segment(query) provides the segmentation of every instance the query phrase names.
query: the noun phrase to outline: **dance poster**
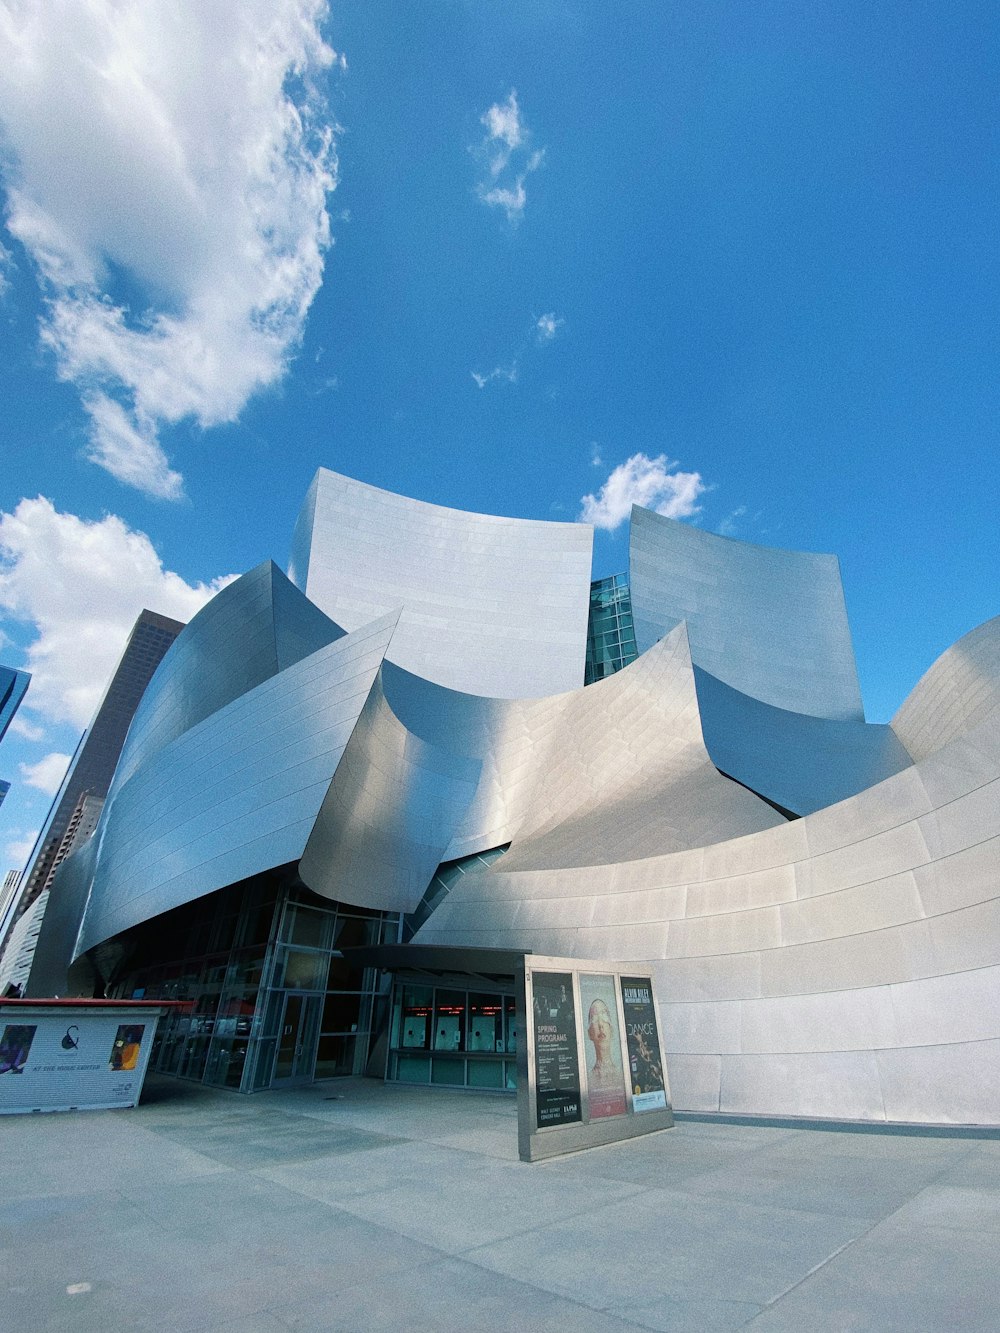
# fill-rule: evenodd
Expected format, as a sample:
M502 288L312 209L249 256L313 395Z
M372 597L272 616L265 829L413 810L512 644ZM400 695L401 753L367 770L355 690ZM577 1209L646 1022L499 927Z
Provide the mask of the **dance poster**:
M620 981L630 1066L630 1078L633 1094L633 1110L637 1113L667 1108L660 1045L652 996L651 978L621 976Z

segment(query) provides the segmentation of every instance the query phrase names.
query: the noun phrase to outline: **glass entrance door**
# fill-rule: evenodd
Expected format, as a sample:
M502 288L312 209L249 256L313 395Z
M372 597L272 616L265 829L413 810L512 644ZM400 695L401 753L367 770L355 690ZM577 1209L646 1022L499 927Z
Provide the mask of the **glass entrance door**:
M320 996L288 991L285 996L272 1085L284 1085L311 1080L315 1063L320 1002Z

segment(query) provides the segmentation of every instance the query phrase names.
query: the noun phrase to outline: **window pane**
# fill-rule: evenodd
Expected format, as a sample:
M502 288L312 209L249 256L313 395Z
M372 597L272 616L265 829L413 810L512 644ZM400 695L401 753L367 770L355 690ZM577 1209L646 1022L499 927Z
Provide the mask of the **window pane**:
M503 1086L503 1062L498 1060L489 1060L477 1061L469 1060L468 1065L468 1083L470 1087L499 1088Z
M465 1086L465 1059L435 1056L432 1062L432 1083L456 1086Z
M431 1006L432 990L428 987L407 987L403 988L399 1025L396 1040L399 1047L404 1048L426 1049L430 1046Z
M326 997L323 1013L322 1028L323 1032L356 1032L358 1028L360 999L359 995L333 993Z
M314 990L324 988L327 972L327 959L323 954L302 952L289 950L286 956L283 984L287 989Z
M464 1049L465 1018L466 1012L466 992L438 990L436 994L434 1025L433 1049L457 1051Z
M397 1063L397 1079L402 1082L421 1083L426 1084L429 1080L430 1056L399 1055Z
M469 1023L467 1049L471 1051L488 1052L503 1051L503 1016L502 997L497 995L471 994L469 998Z

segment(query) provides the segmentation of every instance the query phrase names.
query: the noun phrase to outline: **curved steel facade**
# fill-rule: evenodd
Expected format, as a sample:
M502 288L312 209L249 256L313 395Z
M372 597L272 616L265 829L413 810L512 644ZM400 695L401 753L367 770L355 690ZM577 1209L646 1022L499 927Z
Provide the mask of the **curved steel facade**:
M885 1120L996 1124L1000 1114L1000 698L995 693L989 719L914 766L862 793L790 824L694 851L587 869L505 872L502 865L463 877L415 937L421 943L481 944L587 957L647 959L656 976L675 1106L685 1109Z
M291 578L319 608L349 630L389 611L403 608L390 655L391 661L425 678L455 690L493 697L536 697L583 685L593 534L588 525L503 518L451 509L411 500L320 468L296 523L290 566Z
M637 648L640 654L683 620L687 622L693 662L736 690L777 708L824 718L864 720L861 699L837 556L766 548L712 534L635 506L632 511L630 538L630 587Z
M519 646L539 627L538 678L559 678L584 638L571 625L589 532L571 542L557 525L526 525L435 510L321 472L299 523L294 573L334 620L268 563L228 587L178 636L136 715L96 836L58 871L31 987L65 990L66 967L144 921L269 868L291 864L315 895L372 910L419 912L418 943L490 946L648 964L658 986L675 1106L690 1109L920 1121L1000 1122L1000 617L968 635L934 665L887 728L863 723L839 577L833 558L749 549L638 511L633 518L633 601L646 645L636 662L597 684L527 697L529 649L511 648L511 588L553 564L555 614L521 618ZM447 632L440 628L447 568L461 560ZM426 895L439 864L462 859L463 873ZM436 531L440 558L424 563L419 551ZM392 558L376 553L391 531L398 540ZM451 669L476 692L443 681ZM498 602L492 635L479 632Z
M809 814L855 794L901 771L913 762L910 754L891 726L852 720L826 719L774 707L732 688L700 668L695 668L698 702L706 748L717 768L786 811L799 815Z

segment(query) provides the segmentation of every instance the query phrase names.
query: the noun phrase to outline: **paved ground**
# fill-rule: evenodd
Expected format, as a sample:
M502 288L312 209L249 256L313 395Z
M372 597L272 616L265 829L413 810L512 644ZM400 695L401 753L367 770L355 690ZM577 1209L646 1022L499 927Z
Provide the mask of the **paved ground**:
M531 1166L516 1161L516 1109L511 1099L347 1081L249 1098L153 1079L138 1110L4 1118L0 1123L3 1178L0 1187L0 1328L25 1333L37 1330L228 1330L232 1333L349 1330L609 1333L613 1330L903 1330L907 1331L1000 1329L1000 1141L685 1121L660 1135Z

